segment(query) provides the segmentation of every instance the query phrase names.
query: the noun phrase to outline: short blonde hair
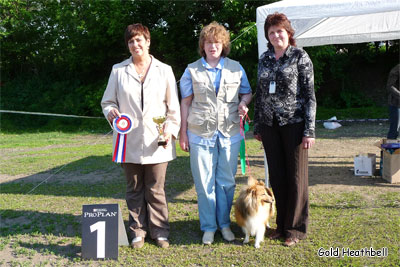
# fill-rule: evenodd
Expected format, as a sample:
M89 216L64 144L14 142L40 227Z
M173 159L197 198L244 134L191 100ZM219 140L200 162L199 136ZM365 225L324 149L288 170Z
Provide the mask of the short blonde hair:
M204 45L207 40L215 40L219 42L222 42L223 46L223 49L221 55L222 57L226 57L229 54L230 50L230 37L229 33L225 28L225 27L218 23L214 21L208 25L203 28L200 34L199 43L199 53L202 57L206 57L206 54L204 50Z

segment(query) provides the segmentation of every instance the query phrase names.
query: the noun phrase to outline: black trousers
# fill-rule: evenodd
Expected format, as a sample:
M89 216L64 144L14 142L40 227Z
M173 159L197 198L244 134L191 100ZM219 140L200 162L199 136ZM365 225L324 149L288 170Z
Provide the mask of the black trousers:
M261 130L261 136L267 159L268 164L270 181L276 201L277 215L276 221L277 225L277 230L287 238L294 237L301 239L306 238L308 223L309 210L308 189L308 150L301 147L304 127L304 122L283 126L279 126L275 120L273 127L263 126Z

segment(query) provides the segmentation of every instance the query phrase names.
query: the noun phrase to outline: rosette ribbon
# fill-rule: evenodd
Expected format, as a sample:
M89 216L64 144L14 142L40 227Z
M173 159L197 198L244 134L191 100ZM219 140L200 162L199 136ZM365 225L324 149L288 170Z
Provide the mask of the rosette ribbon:
M117 163L124 163L125 161L127 141L127 135L132 129L132 118L127 114L121 114L121 116L113 120L113 128L117 133L117 138L114 149L113 157L113 161Z

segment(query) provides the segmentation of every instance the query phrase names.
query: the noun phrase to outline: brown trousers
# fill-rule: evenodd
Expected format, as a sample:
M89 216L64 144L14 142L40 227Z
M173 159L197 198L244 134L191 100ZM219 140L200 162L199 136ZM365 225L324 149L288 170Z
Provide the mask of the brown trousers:
M159 237L168 237L169 233L168 213L168 209L165 191L165 176L168 163L164 163L140 165L142 164L124 163L122 164L125 174L127 183L126 192L126 201L129 212L129 222L130 234L132 238L139 237L145 237L148 230L150 232L150 236L153 240Z
M309 210L308 187L308 150L301 147L304 127L304 122L283 126L279 126L275 120L273 127L263 126L261 130L262 140L267 159L269 171L270 181L276 201L277 215L276 221L277 225L277 231L284 235L286 238L295 237L302 239L306 238L308 223Z

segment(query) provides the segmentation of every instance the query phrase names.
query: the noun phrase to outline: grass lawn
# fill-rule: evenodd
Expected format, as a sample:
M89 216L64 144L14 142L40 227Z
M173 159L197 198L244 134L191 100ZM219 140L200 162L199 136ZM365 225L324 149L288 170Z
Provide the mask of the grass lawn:
M0 266L225 266L400 266L400 184L388 184L377 175L372 177L359 177L352 175L353 157L360 153L375 153L378 157L377 166L379 166L379 150L371 144L386 135L388 123L349 123L336 130L327 130L318 125L317 132L318 138L315 147L310 151L309 158L310 221L308 238L292 248L283 247L283 241L265 240L260 249L254 249L254 237L248 245L242 245L244 235L236 224L232 213L232 227L237 239L230 243L224 242L220 234L216 234L215 244L208 246L202 246L197 209L197 201L190 170L188 154L177 148L178 158L168 165L166 189L168 197L171 232L170 237L171 246L167 249L159 249L151 239L141 250L134 250L129 247L119 247L119 260L85 261L81 259L81 221L82 205L116 203L120 205L125 225L128 219L127 207L124 199L125 183L121 168L111 161L111 136L86 132L62 132L0 133L1 160L0 165ZM251 138L251 132L246 141L250 164L250 174L259 179L264 179L263 153L258 142ZM358 251L365 248L377 250L387 248L388 255L384 257L352 257L344 255L337 257L320 257L317 252L330 249L348 249ZM247 174L242 176L239 164L235 199L240 189L247 182ZM275 224L273 219L271 224L274 229Z

